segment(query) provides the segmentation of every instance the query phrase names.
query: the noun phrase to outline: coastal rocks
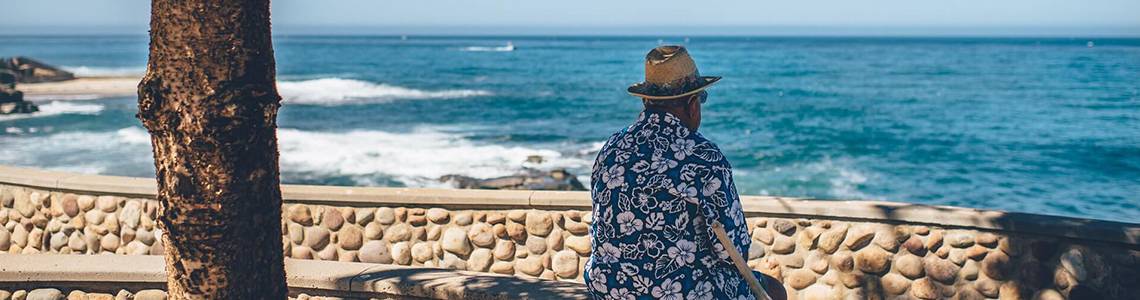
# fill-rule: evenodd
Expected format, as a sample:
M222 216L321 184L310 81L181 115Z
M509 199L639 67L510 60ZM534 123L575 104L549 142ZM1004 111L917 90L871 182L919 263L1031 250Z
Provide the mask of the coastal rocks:
M528 168L524 168L519 174L508 176L486 179L480 179L462 175L445 175L439 178L439 182L448 183L457 188L470 189L505 189L528 190L548 190L581 191L586 190L585 186L573 175L564 169L557 169L549 171L544 171Z
M53 82L70 80L76 78L74 74L27 57L18 56L12 57L0 58L0 70L5 70L14 75L16 82L25 83Z

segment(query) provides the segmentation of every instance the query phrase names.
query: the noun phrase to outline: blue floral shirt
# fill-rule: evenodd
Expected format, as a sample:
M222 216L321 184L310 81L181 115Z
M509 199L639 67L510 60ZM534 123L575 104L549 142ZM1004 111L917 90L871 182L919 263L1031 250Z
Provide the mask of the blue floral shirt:
M692 132L676 117L669 113L646 110L635 123L612 136L601 149L592 171L592 194L594 221L591 226L592 252L585 268L585 282L595 299L753 299L745 282L712 232L711 227L714 221L723 224L739 253L748 253L750 241L740 203L732 178L731 166L716 145L697 132Z

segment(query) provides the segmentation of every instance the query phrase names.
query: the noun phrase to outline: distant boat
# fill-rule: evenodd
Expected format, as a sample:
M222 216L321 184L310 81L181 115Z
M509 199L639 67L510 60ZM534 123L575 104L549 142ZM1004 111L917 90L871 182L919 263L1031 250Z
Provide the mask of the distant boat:
M515 47L511 41L507 41L507 42L506 46L502 47L499 48L503 49L500 51L514 51L515 49Z

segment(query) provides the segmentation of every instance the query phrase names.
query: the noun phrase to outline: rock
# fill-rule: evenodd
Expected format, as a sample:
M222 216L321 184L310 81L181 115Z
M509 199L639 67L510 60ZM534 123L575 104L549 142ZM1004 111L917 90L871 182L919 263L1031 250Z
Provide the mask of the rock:
M434 223L439 224L444 224L448 222L450 217L450 212L444 209L440 208L432 208L428 209L426 215L428 220Z
M524 274L533 276L537 276L542 273L543 269L542 260L541 256L533 255L521 260L516 260L515 267L518 271Z
M567 238L566 239L565 244L566 248L572 250L581 255L589 255L591 250L591 245L592 241L590 236L572 236ZM752 248L764 248L758 245Z
M412 245L411 250L411 255L414 260L421 263L426 262L430 260L434 257L434 252L432 248L433 245L430 243L417 243Z
M765 252L764 247L760 245L751 245L746 259L749 260L758 259L764 256ZM575 237L571 237L567 239L567 243L571 239ZM574 249L571 247L572 250L579 251ZM569 243L567 246L569 247Z
M486 272L490 267L493 261L492 257L491 250L483 248L479 248L481 249L476 249L472 252L467 261L467 270L474 271L482 272Z
M775 237L771 249L772 252L778 254L788 254L794 252L796 246L795 242L792 238L782 235Z
M495 242L495 238L492 227L485 223L480 223L471 226L468 231L467 235L472 244L478 247L488 248L494 246Z
M999 291L999 300L1015 300L1022 299L1022 291L1020 285L1013 281L1007 281L1000 286Z
M455 224L459 226L465 226L469 225L473 223L473 217L471 213L469 212L460 212L455 215Z
M965 263L960 271L962 278L969 280L974 280L978 278L979 269L976 261L969 260L965 262Z
M802 268L804 264L804 260L802 257L795 255L780 255L773 257L779 264L788 268L797 269Z
M925 278L922 278L914 281L911 287L911 295L920 299L927 299L925 300L937 299L941 297L941 292L936 284L929 279Z
M364 234L364 238L371 240L378 240L383 238L383 230L380 224L373 222L369 222L365 227Z
M925 271L928 277L939 282L947 284L952 284L957 279L958 271L961 269L957 265L945 260L944 260L929 257L924 260Z
M784 283L796 290L802 289L816 282L817 278L815 273L809 270L803 269L797 269L790 272L784 279Z
M381 207L376 209L375 221L383 225L389 225L394 223L396 218L395 217L395 213L393 209L389 207Z
M86 300L88 295L84 292L79 290L71 290L73 291L69 292L66 299L71 300ZM4 296L3 292L0 292L0 299L7 300L9 300Z
M967 259L966 254L966 249L959 249L955 248L950 250L948 259L953 263L960 266L965 263L966 259Z
M1060 255L1059 259L1061 266L1079 282L1085 281L1088 275L1086 270L1084 253L1077 248L1073 248ZM983 265L986 263L983 259ZM989 275L991 274L987 273L985 274Z
M974 289L976 290L984 296L988 298L994 298L998 297L999 293L1000 283L996 281L988 279L979 279L974 282Z
M845 240L845 245L852 250L858 250L870 243L870 242L875 236L875 231L872 229L865 226L856 226L848 230Z
M167 294L165 291L156 289L149 289L145 290L142 290L135 294L133 300L163 300L167 299Z
M444 226L429 226L427 230L426 237L427 240L432 241L438 241L442 235L442 233Z
M303 240L302 245L306 246L315 250L323 249L330 241L330 232L326 229L322 227L309 227L304 230L305 235Z
M304 237L304 227L296 223L289 223L287 226L287 231L288 237L290 242L297 244L302 244Z
M532 236L527 238L525 245L530 253L535 254L541 254L545 253L548 248L547 244L545 239L538 237Z
M575 252L565 250L557 252L554 256L551 268L559 278L574 278L578 275L579 257Z
M588 224L592 224L593 222L593 216L592 212L586 212L586 213L582 215L582 219L581 222Z
M120 244L120 240L118 236L114 234L108 234L103 236L100 242L101 247L104 251L108 251L113 252L118 248Z
M1052 289L1045 289L1037 292L1033 297L1034 300L1064 300L1066 299L1061 293L1056 290Z
M979 245L975 245L966 249L964 254L968 258L974 260L981 260L986 256L989 251L986 247Z
M553 223L549 214L540 212L532 212L527 218L525 223L527 232L531 235L546 236L550 233L553 227Z
M95 206L96 199L94 196L86 195L77 196L76 202L81 211L88 211L92 210Z
M68 236L61 232L57 232L50 235L48 245L52 251L58 251L66 246L68 241Z
M899 232L897 228L892 228L895 230L881 229L876 232L875 236L872 240L872 243L890 252L896 252L902 241L903 243L910 235L904 232Z
M25 299L30 300L61 300L65 299L64 294L60 290L52 288L42 288L38 289L34 289L28 293Z
M506 217L507 216L503 213L499 212L491 212L486 215L486 223L493 225L496 224L500 224L505 223Z
M391 254L395 263L402 265L409 265L411 262L411 256L409 242L398 242L391 246Z
M762 228L758 227L752 231L752 237L753 239L762 243L766 245L771 245L773 241L773 236L770 231L766 228Z
M892 295L900 295L904 294L911 284L910 280L898 274L891 273L885 275L881 278L881 282L883 290Z
M412 237L411 228L408 224L404 223L397 223L387 228L384 233L385 239L392 243L409 240Z
M498 240L497 244L494 249L493 254L494 258L500 260L508 260L515 255L515 243L509 241L503 240Z
M865 273L880 274L888 270L890 262L891 253L876 247L865 247L854 254L854 259L856 267L861 271Z
M790 221L785 219L778 219L773 222L772 228L778 232L786 236L791 236L795 233L796 225Z
M848 226L844 224L835 226L828 230L820 234L817 244L819 249L828 254L833 253L838 249L846 237L848 230Z
M459 228L448 228L443 234L441 241L443 250L460 255L466 256L471 252L472 248L467 235L463 229Z
M843 251L845 252L839 252L831 256L830 260L832 267L842 272L851 272L854 268L855 263L853 258L850 252Z
M407 218L407 223L413 226L423 226L423 225L427 224L427 220L426 216L422 215L413 215L409 214Z
M69 217L74 217L78 216L81 211L78 202L77 203L78 197L73 194L66 194L61 197L60 203L61 202L62 209L65 215Z
M360 249L358 254L359 258L362 262L369 263L390 264L393 262L393 258L389 250L387 242L372 240L364 243Z
M337 231L342 227L345 222L345 218L340 210L331 207L325 210L321 218L321 225L326 228L332 231Z
M11 245L11 235L7 229L0 225L0 253L7 251Z
M835 298L832 294L832 289L826 286L822 285L812 285L802 291L803 297L804 300L825 300Z
M479 179L467 176L450 174L440 177L438 181L450 184L458 188L471 189L507 189L542 190L585 191L585 186L574 176L564 169L557 169L549 171L544 171L528 168L524 168L519 174L488 179Z
M15 81L21 83L29 83L54 82L75 79L74 74L61 69L27 57L17 56L8 58L0 58L0 70L7 70L15 77Z
M896 271L901 275L911 279L915 279L925 276L924 268L924 264L922 259L916 256L907 254L896 254L893 264Z
M289 219L293 222L305 226L309 226L313 223L311 212L308 206L300 204L296 204L291 206L289 210Z
M513 262L509 261L496 261L491 265L490 270L491 272L500 274L513 275L514 273L514 266Z
M511 223L506 226L506 231L508 236L513 240L518 242L522 242L526 240L527 236L525 226L517 223Z
M943 241L943 234L941 230L936 230L931 233L927 238L926 242L924 243L924 247L929 250L936 250L942 245Z
M562 230L556 228L547 238L547 243L551 249L556 250L563 250L564 246L564 236Z
M1006 278L1010 267L1009 257L1002 252L997 251L987 255L981 262L981 269L984 274L990 278L1001 280Z
M920 256L924 256L926 253L926 249L920 238L916 236L911 236L901 244L901 247L911 253Z
M356 223L360 225L365 226L370 223L375 219L375 215L376 209L368 207L363 207L359 208L355 208Z
M566 230L572 234L577 235L583 235L588 234L589 226L584 223L573 221L566 221L563 226Z
M972 234L964 233L954 233L946 236L945 240L951 247L956 248L965 248L974 245L975 239Z
M357 250L362 246L363 240L363 233L359 226L354 225L350 225L342 228L337 234L339 243L342 249L349 250Z
M84 218L87 224L94 225L98 225L103 223L105 218L105 213L100 210L91 210L84 213Z
M986 300L986 297L980 294L977 290L966 287L961 288L957 290L957 294L954 299L959 300ZM946 289L953 291L956 289L950 289Z
M33 216L37 209L36 205L31 198L26 192L17 189L17 193L13 193L14 197L13 207L21 216L25 218L29 218Z
M125 204L120 211L119 218L122 224L129 228L134 229L138 228L139 223L141 216L141 207L139 202L134 200L127 200Z
M988 248L993 248L997 245L1000 238L999 236L991 233L982 233L977 235L975 239L975 243L984 246Z

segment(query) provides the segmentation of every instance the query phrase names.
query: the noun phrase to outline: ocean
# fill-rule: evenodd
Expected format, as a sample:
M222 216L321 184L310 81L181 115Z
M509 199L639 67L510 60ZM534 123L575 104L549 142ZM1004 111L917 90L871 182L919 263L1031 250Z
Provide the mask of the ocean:
M525 167L544 169L565 168L586 182L596 152L609 135L634 121L641 103L624 92L627 86L642 79L644 53L661 43L686 44L703 74L725 76L710 92L700 132L719 144L735 168L735 182L741 194L791 196L824 199L872 199L1093 218L1137 223L1140 218L1140 39L1072 38L642 37L605 37L279 36L274 39L280 92L285 100L279 119L282 180L287 183L378 186L441 186L437 179L446 173L488 178L509 175ZM37 98L43 112L28 116L0 116L0 164L109 175L154 176L148 135L135 118L135 98L72 97L83 101ZM0 36L0 56L25 55L86 75L140 75L144 70L147 48L146 36ZM543 164L526 163L531 154L545 157Z

